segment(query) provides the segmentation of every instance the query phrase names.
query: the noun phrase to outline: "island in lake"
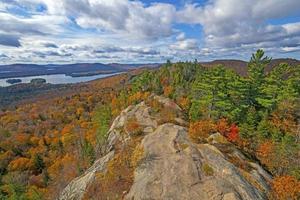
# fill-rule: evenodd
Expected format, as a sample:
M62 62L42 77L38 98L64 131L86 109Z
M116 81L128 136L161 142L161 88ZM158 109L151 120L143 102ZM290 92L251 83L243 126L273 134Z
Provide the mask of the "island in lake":
M42 84L46 83L46 79L40 78L34 78L36 79L32 79L30 82L30 83L35 84Z
M23 81L20 79L9 79L5 81L8 83L11 84L21 83Z

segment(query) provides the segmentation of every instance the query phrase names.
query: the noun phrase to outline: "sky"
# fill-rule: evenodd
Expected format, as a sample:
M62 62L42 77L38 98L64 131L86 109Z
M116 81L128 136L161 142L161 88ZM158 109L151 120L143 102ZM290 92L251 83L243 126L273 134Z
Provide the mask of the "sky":
M264 49L267 55L276 58L293 58L300 59L300 0L0 0L0 64L23 63L36 63L40 64L55 63L70 63L85 62L110 63L114 62L125 63L147 63L164 62L169 59L173 61L183 61L197 59L201 61L207 61L219 59L236 59L249 60L251 54L260 48Z

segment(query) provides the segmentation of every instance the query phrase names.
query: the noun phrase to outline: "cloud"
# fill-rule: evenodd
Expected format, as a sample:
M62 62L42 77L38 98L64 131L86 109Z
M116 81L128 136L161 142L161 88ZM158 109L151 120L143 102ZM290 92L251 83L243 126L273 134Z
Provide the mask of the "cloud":
M141 55L160 55L160 52L151 48L135 48L127 50L127 52L134 53Z
M170 48L173 49L183 51L192 51L199 50L199 45L197 40L195 39L187 39L184 33L180 33L176 38L177 41L173 44L170 45Z
M58 48L58 46L56 44L48 42L49 43L44 43L44 45L43 43L44 47L49 48Z
M47 50L45 51L34 51L32 52L32 56L37 56L41 58L57 57L70 57L74 55L71 53L61 52L59 51Z
M0 59L4 59L8 58L8 56L4 54L1 54L0 52Z
M144 4L138 1L118 0L113 0L109 1L103 0L96 1L82 0L77 4L70 0L64 0L64 7L69 15L75 16L76 23L83 28L96 28L102 31L109 31L117 33L125 34L129 37L133 38L150 39L156 39L160 37L166 37L172 35L172 24L176 10L173 5L160 3L153 4L146 8Z
M284 17L300 12L300 1L294 0L287 0L283 1L277 0L267 0L263 1L257 0L246 0L242 1L236 0L215 0L204 6L199 6L196 4L189 4L183 9L177 13L177 20L183 23L201 24L204 29L206 46L215 47L224 47L228 48L237 47L241 47L242 45L255 44L269 41L280 42L285 39L300 36L300 23L294 23L279 25L271 25L266 22L269 20Z
M124 52L125 50L119 47L110 46L106 46L104 47L98 48L95 50L92 51L95 53L113 53L120 52Z
M63 16L59 16L39 15L35 15L29 18L19 17L21 16L15 16L11 14L7 13L1 13L0 11L0 24L1 30L2 32L18 34L23 35L29 34L32 35L47 35L56 34L64 31L60 25L65 24L69 21L68 20L67 18Z
M284 53L299 52L300 52L300 46L298 43L298 46L292 47L282 47L281 49L283 52Z
M121 0L62 0L58 1L48 0L15 0L10 3L14 5L26 7L30 9L31 13L35 13L35 8L39 5L44 5L47 10L47 17L71 17L81 28L88 29L90 28L97 29L101 32L110 32L122 34L132 38L149 39L156 39L162 37L169 37L173 32L172 26L175 18L176 9L174 5L162 3L154 3L148 6L139 1ZM30 30L30 24L27 24L26 27ZM12 24L11 20L6 22ZM43 25L41 29L46 28ZM51 20L54 22L58 20Z
M185 39L186 38L185 33L181 32L180 34L176 36L176 40L181 41Z
M16 36L12 35L2 34L0 32L0 45L15 47L20 47L21 45L19 41L20 38Z
M144 62L161 62L167 59L182 60L200 59L208 60L222 58L237 58L248 59L249 55L258 48L263 48L274 57L293 55L299 52L300 36L300 24L294 16L298 16L300 12L300 1L296 0L209 0L200 4L193 0L180 0L179 4L161 3L150 3L140 0L62 0L58 1L50 0L1 0L0 5L0 49L7 57L5 61L16 62ZM191 33L194 27L202 27L195 32Z

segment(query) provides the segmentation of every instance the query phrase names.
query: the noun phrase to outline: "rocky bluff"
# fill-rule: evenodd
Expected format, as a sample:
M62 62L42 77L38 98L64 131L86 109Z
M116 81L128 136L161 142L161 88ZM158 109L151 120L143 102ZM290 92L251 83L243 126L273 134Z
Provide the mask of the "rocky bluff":
M261 166L248 158L224 137L217 133L210 136L204 144L194 144L188 135L187 123L180 107L169 99L158 96L152 96L146 101L129 107L120 114L114 121L109 130L105 155L99 159L81 176L75 179L64 189L59 198L61 200L94 199L169 199L180 200L184 199L219 200L254 200L267 199L267 194L271 177Z

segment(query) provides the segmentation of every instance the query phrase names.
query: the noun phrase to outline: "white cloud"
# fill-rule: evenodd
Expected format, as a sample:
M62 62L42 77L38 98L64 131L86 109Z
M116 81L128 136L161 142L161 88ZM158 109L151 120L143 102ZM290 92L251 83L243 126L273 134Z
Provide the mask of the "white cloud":
M239 47L243 45L262 43L268 41L274 41L274 45L278 45L281 41L291 37L300 36L300 24L298 23L278 25L271 25L267 23L268 20L275 19L300 12L300 1L296 0L287 0L283 1L279 0L242 0L214 0L205 6L199 6L196 4L190 4L185 6L185 8L177 13L177 18L180 22L185 23L200 24L203 26L205 35L205 42L207 47L225 47L229 48L234 47Z
M197 40L195 39L187 39L184 33L180 33L176 38L177 41L173 44L170 45L170 48L173 49L181 51L192 51L199 50L199 45Z
M157 62L172 59L181 60L198 58L203 59L227 58L231 57L248 59L249 55L258 48L263 48L272 55L295 55L289 52L300 52L300 22L286 22L282 20L278 24L270 23L274 20L300 14L300 0L210 0L201 5L189 0L181 1L181 6L164 3L156 3L146 4L138 0L9 0L1 0L0 5L0 56L1 62L83 62L131 62L150 61ZM203 29L203 33L199 33L199 37L190 34L176 25L182 24L186 26L200 25Z
M176 40L181 41L185 39L186 38L185 33L181 32L180 34L176 36Z
M1 13L0 11L0 28L1 26L0 32L5 33L16 34L22 36L27 35L25 34L36 35L50 35L54 34L63 33L64 30L62 29L61 25L64 24L68 23L68 19L67 18L63 16L45 15L35 15L29 18L27 18L11 15L13 14L5 13Z
M121 33L131 38L152 39L169 36L172 34L172 25L176 11L174 5L159 3L146 7L139 1L116 0L106 1L100 0L96 1L92 0L85 0L85 4L81 1L84 5L74 3L73 1L65 0L64 4L66 12L76 17L76 21L82 28L96 28L103 31L109 31L117 33Z

